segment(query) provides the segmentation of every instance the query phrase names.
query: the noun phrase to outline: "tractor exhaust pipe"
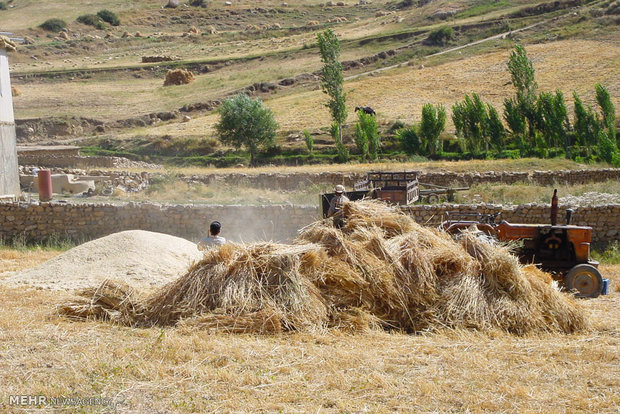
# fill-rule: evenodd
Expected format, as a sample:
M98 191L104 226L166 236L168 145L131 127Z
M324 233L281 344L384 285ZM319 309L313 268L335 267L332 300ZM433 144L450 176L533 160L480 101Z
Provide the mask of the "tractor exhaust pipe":
M557 225L558 208L558 204L557 189L554 189L554 191L551 202L551 225L553 226Z
M570 225L571 220L573 212L575 212L571 209L567 209L566 212L566 225Z

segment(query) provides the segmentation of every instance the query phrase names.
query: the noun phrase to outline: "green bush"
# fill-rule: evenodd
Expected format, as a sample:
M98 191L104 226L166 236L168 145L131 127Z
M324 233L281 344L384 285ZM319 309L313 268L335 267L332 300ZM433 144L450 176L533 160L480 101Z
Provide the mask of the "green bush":
M263 106L260 99L252 99L244 94L239 94L232 98L228 99L219 107L218 112L220 116L220 121L214 125L219 139L222 143L229 144L237 148L245 147L251 155L251 163L254 164L255 158L260 148L270 147L274 144L276 132L279 126L274 117L273 113L270 109Z
M401 129L406 127L405 123L399 120L395 120L390 126L387 131L388 134L392 134L396 133Z
M454 30L450 27L445 26L430 32L425 42L426 44L431 45L438 46L442 46L446 44L453 39L454 35Z
M47 20L39 26L41 28L48 31L54 32L58 32L66 27L66 22L60 19L56 18L52 18Z
M419 137L416 131L414 126L409 127L400 129L397 133L397 136L401 143L403 150L409 155L419 155L422 149L422 145Z
M601 252L601 249L595 248L592 251L592 258L600 262L607 264L620 264L620 243L616 240L608 244Z
M305 142L308 150L310 154L312 154L314 146L314 140L309 131L308 130L304 130L303 133Z
M199 7L206 8L208 4L207 1L208 0L190 0L189 5L195 7Z
M97 12L97 16L102 20L108 23L113 26L119 26L120 24L120 20L115 13L109 10L105 9L104 9Z
M4 2L0 2L0 10L6 10L7 8L7 4Z
M80 16L76 19L78 22L83 24L92 26L98 29L103 29L105 28L105 24L101 18L99 16L91 14L85 14L87 15L82 15Z

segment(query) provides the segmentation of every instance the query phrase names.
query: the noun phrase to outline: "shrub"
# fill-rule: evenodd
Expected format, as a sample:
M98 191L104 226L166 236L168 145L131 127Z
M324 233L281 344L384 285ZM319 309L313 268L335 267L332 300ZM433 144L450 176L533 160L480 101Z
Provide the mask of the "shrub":
M199 7L206 8L208 4L207 0L190 0L189 5L195 7Z
M453 39L454 35L454 30L450 27L445 26L430 32L425 42L430 45L441 46L446 44Z
M120 20L115 13L109 10L105 9L104 9L97 12L97 16L102 20L108 23L113 26L119 26L120 24Z
M6 10L7 8L7 4L5 2L1 2L0 0L0 10Z
M314 146L314 142L313 138L308 130L304 130L303 133L305 142L308 150L310 154L312 154Z
M85 14L87 15L82 15L77 18L76 20L80 23L87 25L89 25L101 30L105 28L105 24L101 18L99 16L91 14Z
M41 28L48 31L54 32L58 32L66 27L66 22L60 19L56 18L52 18L47 20L39 26Z
M401 129L397 132L397 136L401 143L403 150L409 155L413 155L420 154L421 150L421 143L418 135L416 131L414 126L409 127Z
M244 94L240 94L232 98L226 100L219 108L220 121L214 125L220 141L226 144L230 144L237 148L244 146L250 153L251 159L251 163L254 164L256 154L260 147L268 147L274 144L276 132L279 125L275 121L273 113L270 109L263 107L261 100L259 99L254 100Z
M392 123L392 125L388 128L387 132L388 134L392 134L396 133L401 129L406 127L405 123L399 120L397 120Z

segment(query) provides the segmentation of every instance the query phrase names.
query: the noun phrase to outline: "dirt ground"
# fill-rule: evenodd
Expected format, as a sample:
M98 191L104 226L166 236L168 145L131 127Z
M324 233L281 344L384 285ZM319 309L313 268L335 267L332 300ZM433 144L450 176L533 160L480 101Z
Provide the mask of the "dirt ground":
M20 407L9 404L11 395L39 394L49 397L104 397L104 404L114 404L119 411L142 412L434 412L619 412L620 401L620 266L602 266L603 274L612 280L612 293L608 296L583 302L596 322L593 332L576 335L537 335L518 337L500 332L446 331L416 335L380 332L354 335L338 332L323 332L270 336L211 334L185 328L130 329L99 322L73 322L56 316L55 309L69 294L48 291L0 287L3 303L0 312L0 404L2 412L18 412ZM111 405L79 407L84 412L112 411ZM25 253L22 268L34 265L31 257ZM14 256L14 267L20 267L20 259Z

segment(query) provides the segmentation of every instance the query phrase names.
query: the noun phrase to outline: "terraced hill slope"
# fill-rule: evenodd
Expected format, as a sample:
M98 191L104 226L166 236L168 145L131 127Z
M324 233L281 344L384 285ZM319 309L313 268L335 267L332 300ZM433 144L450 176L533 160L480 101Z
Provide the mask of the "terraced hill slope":
M426 102L451 104L474 91L496 106L512 93L505 62L515 41L526 43L535 66L541 90L563 89L568 99L573 89L593 103L593 83L603 82L620 108L620 70L618 1L592 1L531 2L518 0L482 1L425 1L295 2L238 0L229 5L219 1L206 2L206 7L193 7L183 0L176 9L162 7L166 4L143 1L70 2L13 0L8 10L0 11L1 26L29 39L12 58L13 82L21 94L15 97L16 118L51 118L72 124L63 130L42 130L32 138L79 138L93 134L125 139L139 136L210 137L216 117L214 110L221 100L241 90L261 97L274 112L281 126L280 144L293 145L285 138L306 128L319 131L330 123L315 73L322 67L314 41L317 32L331 26L341 38L345 71L351 122L355 105L372 105L378 112L381 123L418 121L421 107ZM106 8L115 12L121 20L121 26L106 25L102 31L75 21L78 16ZM189 68L197 77L190 85L163 87L166 70L178 67ZM456 37L445 45L431 45L427 38L431 31L446 26L453 28ZM59 17L67 21L67 35L45 31L37 26L50 17ZM173 61L141 63L143 57L170 56ZM188 122L180 123L183 113L193 118ZM471 46L438 55L453 48L467 45ZM393 69L372 73L387 66Z

